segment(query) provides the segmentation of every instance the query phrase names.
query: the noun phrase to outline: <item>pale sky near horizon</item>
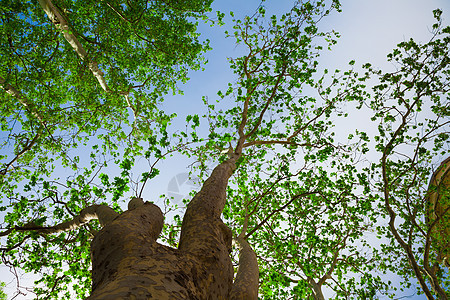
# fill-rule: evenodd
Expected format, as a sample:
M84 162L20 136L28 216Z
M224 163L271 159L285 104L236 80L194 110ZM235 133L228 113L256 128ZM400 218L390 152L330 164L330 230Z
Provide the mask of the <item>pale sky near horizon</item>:
M386 61L386 56L399 42L413 38L417 41L427 41L430 36L430 29L434 22L432 10L438 8L443 10L444 25L450 25L450 0L341 0L343 13L335 14L322 21L324 28L333 29L341 33L341 38L331 52L325 52L320 60L321 64L332 70L336 68L344 69L348 67L348 61L355 59L357 67L369 61L375 66L385 69L391 67ZM224 90L228 82L233 82L233 77L228 68L226 57L234 57L239 50L235 46L232 39L224 39L222 34L225 28L204 28L205 37L210 39L213 50L207 54L209 62L205 67L206 71L192 73L190 81L182 87L185 96L168 97L164 107L168 113L177 112L182 122L186 115L198 113L203 110L201 96L208 96L214 99L218 90ZM178 174L185 172L189 162L183 157L174 157L161 171L161 175L154 179L146 190L145 198L150 199L168 191L168 183ZM252 14L261 2L256 0L214 0L213 9L227 13L230 9L238 15ZM270 12L275 7L275 11L288 10L294 1L284 0L267 0L264 4ZM14 294L15 285L6 268L0 265L0 281L5 281L8 285L6 291L10 297ZM32 299L28 296L20 296L14 299L21 300ZM404 299L426 299L423 295ZM411 296L411 291L398 296ZM231 18L227 15L226 22L230 22Z

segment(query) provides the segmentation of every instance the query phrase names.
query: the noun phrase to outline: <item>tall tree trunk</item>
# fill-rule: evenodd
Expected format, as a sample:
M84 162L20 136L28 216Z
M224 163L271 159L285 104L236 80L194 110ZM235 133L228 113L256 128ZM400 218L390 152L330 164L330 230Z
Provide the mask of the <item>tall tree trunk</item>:
M236 166L239 155L235 154L216 167L201 189L188 205L183 221L179 247L176 249L162 245L155 242L163 226L163 216L160 209L155 204L145 203L138 205L131 205L129 209L104 227L95 237L91 245L93 270L92 274L93 282L92 293L88 300L99 299L228 299L233 286L233 269L230 257L232 235L230 230L220 218L226 199L226 189L228 181ZM257 290L258 280L253 280L253 291ZM249 272L254 275L256 263ZM257 299L257 295L253 292L251 299ZM249 286L235 282L235 286ZM245 266L242 271L245 276ZM250 247L247 251L252 251Z

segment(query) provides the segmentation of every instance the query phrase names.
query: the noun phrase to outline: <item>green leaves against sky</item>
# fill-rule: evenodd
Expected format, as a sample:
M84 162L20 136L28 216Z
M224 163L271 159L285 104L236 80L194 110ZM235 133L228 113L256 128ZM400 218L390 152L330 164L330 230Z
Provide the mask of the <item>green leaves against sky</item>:
M404 288L414 281L424 282L421 291L438 298L443 289L448 293L449 279L441 248L448 240L431 240L432 225L426 220L428 182L435 168L449 153L449 28L443 26L439 11L435 11L436 22L429 42L422 44L411 40L400 43L387 58L397 67L395 72L384 72L367 63L360 69L352 60L347 71L327 72L319 63L320 53L334 46L339 35L335 32L321 32L320 21L341 8L338 1L303 1L293 4L292 10L280 16L267 16L265 7L274 3L264 1L253 16L233 20L233 30L226 33L245 55L229 59L234 78L216 96L204 97L207 114L187 116L184 128L171 128L171 122L176 116L161 109L165 94L179 92L180 84L187 82L188 70L198 70L203 62L203 53L211 48L197 32L197 21L214 19L208 14L211 1L41 1L0 1L0 120L2 133L0 159L0 190L4 215L2 226L9 234L0 243L4 264L39 273L41 278L35 292L53 299L71 299L74 292L80 299L88 295L90 287L90 240L99 228L97 222L65 234L45 236L24 229L31 224L50 226L72 218L88 205L106 203L121 213L121 201L132 194L139 197L146 184L160 174L159 164L172 153L182 153L190 158L193 176L205 179L209 171L207 166L226 159L227 152L242 146L242 156L229 186L223 218L236 237L246 227L245 237L257 254L260 271L260 299L320 299L325 287L338 299L370 299L381 296L393 298L396 292L383 274L396 274L405 278ZM335 124L344 121L352 123L354 111L368 116L375 131L366 133L357 128L347 132ZM178 215L168 220L161 240L175 246L181 219ZM141 174L136 162L149 160L149 168ZM366 236L380 237L376 244ZM442 220L448 220L448 209ZM219 24L224 16L219 12Z

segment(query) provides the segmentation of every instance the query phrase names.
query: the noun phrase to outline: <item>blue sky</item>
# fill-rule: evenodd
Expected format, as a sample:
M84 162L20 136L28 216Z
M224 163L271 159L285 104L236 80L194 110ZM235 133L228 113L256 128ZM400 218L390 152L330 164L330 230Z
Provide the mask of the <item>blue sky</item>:
M333 29L341 33L341 38L331 52L325 52L320 60L321 67L325 67L331 70L338 68L342 69L347 68L349 60L355 60L357 66L367 62L386 70L392 67L386 61L386 55L394 48L396 44L411 37L418 41L426 41L430 36L430 28L434 22L432 10L438 8L443 10L444 24L450 24L450 0L342 0L342 13L336 13L323 20L322 25L324 29ZM228 68L227 57L234 57L242 54L241 49L236 47L232 39L225 39L223 33L229 26L215 27L202 26L201 30L206 38L210 38L213 49L207 56L209 61L204 72L191 72L191 80L183 86L184 96L173 96L167 97L164 106L167 113L177 112L182 123L186 115L203 112L202 96L209 96L211 100L215 100L217 91L226 87L228 82L233 82L233 74ZM176 156L161 165L161 175L147 185L144 194L144 198L154 200L160 194L167 194L169 183L179 174L185 173L190 162L184 157ZM252 0L216 0L213 4L213 10L219 10L226 13L232 9L237 17L254 13L261 1ZM292 6L293 1L283 0L267 0L264 4L269 12L285 12ZM6 268L0 266L0 280L8 283L7 292L11 296L15 289L15 285ZM180 194L187 194L191 187L185 186L180 188ZM368 123L363 118L352 122L358 124ZM30 295L14 298L16 299L30 299ZM422 296L415 296L407 299L426 299ZM225 22L230 23L231 19L228 14ZM410 291L401 296L412 295Z
M394 49L398 43L412 38L418 41L426 42L430 37L431 26L435 23L432 11L437 8L443 9L444 24L450 24L450 0L343 0L342 5L342 13L336 13L323 20L322 27L327 30L334 29L342 35L337 44L333 47L332 51L325 51L320 59L320 68L335 69L347 69L349 60L356 60L356 67L368 62L381 69L388 71L394 67L386 61L386 55ZM209 61L205 72L192 74L191 79L184 89L185 93L184 97L174 97L169 99L164 106L168 109L173 108L184 121L184 115L199 113L204 109L201 105L201 96L207 96L212 100L217 99L216 94L219 89L224 90L228 82L233 82L233 75L228 68L226 57L234 57L242 54L241 49L235 45L231 39L225 39L221 34L226 28L205 29L215 33L210 38L213 51L208 54ZM216 1L213 7L224 12L231 9L240 15L252 15L260 2L255 1L223 1ZM175 176L186 172L185 158L175 158L173 166L161 171L167 172L173 183ZM264 3L268 11L281 12L288 10L293 2L285 0L269 1ZM361 128L367 125L366 131L373 130L367 115L359 115L357 119L352 119L351 123ZM397 299L426 299L424 295L417 296L414 289L399 293ZM159 179L160 185L155 181L152 186L166 186L163 174ZM180 194L188 192L192 187L184 185L180 189ZM399 278L389 278L385 278L397 283ZM167 193L173 188L169 186L163 193Z

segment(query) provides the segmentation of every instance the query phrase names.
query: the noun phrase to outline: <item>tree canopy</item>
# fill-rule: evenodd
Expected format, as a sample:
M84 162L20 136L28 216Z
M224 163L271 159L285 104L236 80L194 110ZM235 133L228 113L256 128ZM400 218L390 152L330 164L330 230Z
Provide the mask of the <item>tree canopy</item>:
M188 70L201 68L208 42L202 42L196 30L199 20L222 23L223 14L213 21L208 13L211 1L180 1L86 2L38 0L0 2L0 48L2 60L0 64L2 146L0 173L0 190L4 215L1 247L3 264L39 274L34 293L47 299L86 298L91 290L91 241L103 226L125 210L122 204L129 196L141 199L146 184L159 174L159 163L174 153L185 154L192 162L191 173L205 182L201 192L186 201L187 215L166 219L159 242L174 248L189 248L184 241L195 232L193 207L200 206L210 214L221 216L235 241L230 256L238 272L235 281L256 284L260 299L324 299L327 292L337 299L370 299L383 296L393 298L400 293L385 278L391 274L404 278L402 289L416 282L428 299L449 299L450 221L449 173L450 59L449 53L450 27L442 25L441 10L435 10L430 40L425 43L408 40L400 43L387 57L396 70L384 72L367 62L359 69L352 60L346 71L320 71L319 55L336 43L338 33L321 31L320 21L341 8L338 0L298 1L282 16L268 16L262 4L253 16L234 20L234 31L225 33L245 52L243 56L229 59L236 80L217 93L217 101L204 97L205 115L188 115L185 128L171 128L170 123L177 116L164 111L160 104L168 92L179 92L178 84L187 81ZM346 132L334 126L338 121L353 120L349 107L371 118L374 132ZM220 172L226 173L226 201L206 207L205 190L214 190L215 176ZM259 283L240 281L243 270L250 270ZM177 207L166 196L163 200L166 213ZM150 162L145 172L137 163L142 160ZM207 168L210 161L217 165L213 173ZM111 207L100 214L97 207ZM94 214L99 221L88 221Z

